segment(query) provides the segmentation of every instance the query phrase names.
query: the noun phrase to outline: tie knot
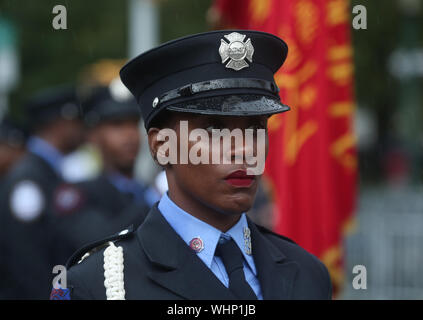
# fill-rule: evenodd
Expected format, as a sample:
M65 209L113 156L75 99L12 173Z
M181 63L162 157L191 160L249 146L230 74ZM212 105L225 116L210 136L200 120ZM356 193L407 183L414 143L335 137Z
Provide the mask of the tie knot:
M226 270L229 276L233 271L238 269L243 268L243 256L241 251L233 239L232 238L224 243L220 243L217 245L215 255L221 258Z

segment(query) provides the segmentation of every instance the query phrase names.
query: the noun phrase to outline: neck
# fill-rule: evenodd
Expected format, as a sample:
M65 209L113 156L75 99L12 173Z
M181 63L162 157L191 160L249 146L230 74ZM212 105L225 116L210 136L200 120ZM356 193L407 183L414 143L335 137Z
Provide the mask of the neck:
M227 231L231 228L240 220L241 214L230 214L222 212L217 209L211 207L199 200L182 192L177 188L169 188L168 195L171 200L182 209L193 216L202 221L223 232Z
M129 168L118 168L110 163L106 162L104 165L105 171L108 172L113 173L117 173L121 175L127 177L125 178L133 179L134 173L133 167Z

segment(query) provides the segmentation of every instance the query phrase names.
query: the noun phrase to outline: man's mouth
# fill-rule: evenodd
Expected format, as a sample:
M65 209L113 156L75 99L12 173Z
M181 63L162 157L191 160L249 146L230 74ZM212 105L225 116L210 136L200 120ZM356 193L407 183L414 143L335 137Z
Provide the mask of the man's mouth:
M246 170L237 170L229 174L226 178L225 176L225 181L229 184L235 187L250 187L253 183L257 176L253 175L247 175Z

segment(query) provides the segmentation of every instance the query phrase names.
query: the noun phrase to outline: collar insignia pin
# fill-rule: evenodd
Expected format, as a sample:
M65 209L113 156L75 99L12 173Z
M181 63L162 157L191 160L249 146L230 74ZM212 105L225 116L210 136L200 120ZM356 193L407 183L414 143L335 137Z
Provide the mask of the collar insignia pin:
M246 254L250 255L252 254L251 237L251 233L249 228L248 227L244 227L243 231L244 237L244 250Z
M194 237L189 243L190 248L196 252L197 253L201 252L204 248L204 244L201 238L199 237Z
M222 65L229 59L229 61L226 65L226 67L238 71L250 65L244 60L247 59L250 63L253 61L252 58L254 52L254 48L251 42L251 39L249 39L244 42L246 35L243 35L236 32L233 32L229 34L224 36L229 42L229 44L221 38L221 44L219 48L219 53L222 59Z

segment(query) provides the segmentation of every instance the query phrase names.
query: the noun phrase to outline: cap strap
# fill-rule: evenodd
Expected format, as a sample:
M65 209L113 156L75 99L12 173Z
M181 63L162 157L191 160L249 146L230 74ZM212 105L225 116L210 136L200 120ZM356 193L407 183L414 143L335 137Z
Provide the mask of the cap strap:
M269 81L258 79L233 78L231 79L220 79L212 80L191 84L169 91L165 93L158 99L156 97L154 105L156 107L158 104L170 101L171 100L183 97L188 97L200 93L224 89L238 89L242 88L259 89L267 91L274 95L278 95L279 89L275 83Z

